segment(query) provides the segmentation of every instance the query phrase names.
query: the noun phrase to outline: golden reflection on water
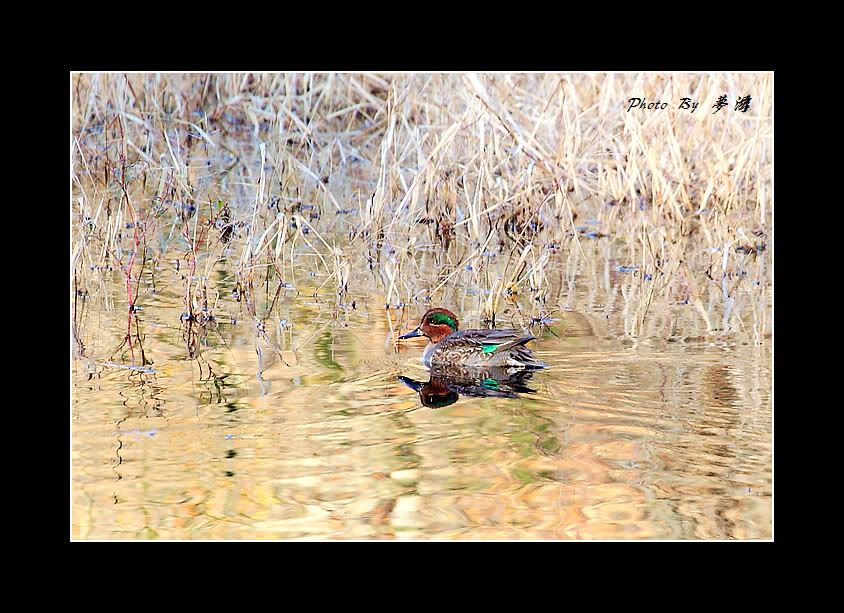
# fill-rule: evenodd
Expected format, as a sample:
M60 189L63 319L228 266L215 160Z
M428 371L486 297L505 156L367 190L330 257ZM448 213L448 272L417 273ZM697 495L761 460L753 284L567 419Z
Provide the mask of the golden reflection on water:
M403 326L377 299L358 298L355 309L337 310L302 295L289 302L289 320L262 335L250 324L225 324L190 330L178 321L179 297L161 291L136 318L140 334L131 348L124 346L109 363L75 360L72 405L73 475L73 539L771 539L771 475L770 345L764 344L646 341L630 344L596 331L595 319L576 312L567 313L558 337L546 331L535 345L538 356L552 366L530 379L531 392L514 399L466 397L442 408L428 408L397 376L427 382L419 343L403 343L396 354L390 329ZM107 355L127 328L126 320L104 309L92 308L81 329L87 355ZM425 307L409 307L403 317L413 321ZM148 363L144 370L117 367L140 362L140 352Z

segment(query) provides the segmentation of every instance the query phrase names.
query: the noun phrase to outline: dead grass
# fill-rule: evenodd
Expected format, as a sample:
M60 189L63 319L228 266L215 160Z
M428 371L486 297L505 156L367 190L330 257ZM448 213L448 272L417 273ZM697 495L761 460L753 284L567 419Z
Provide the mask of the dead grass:
M321 74L84 74L72 76L73 264L78 283L112 271L125 277L127 304L144 300L141 276L159 267L160 283L181 283L188 318L213 317L218 301L233 299L216 287L216 272L236 278L236 297L259 326L266 322L289 287L312 274L334 290L338 307L347 304L349 293L379 293L388 308L460 300L467 322L492 322L506 310L517 324L570 306L573 288L588 288L593 309L623 310L626 336L670 335L677 305L690 304L698 327L708 334L746 334L758 344L769 332L770 229L772 217L772 74L421 74L399 75ZM627 110L627 100L633 96L670 103L664 111ZM747 114L732 110L737 96L754 97ZM677 109L683 96L700 102L696 113ZM731 104L714 115L711 106L725 93ZM255 298L259 287L270 297L262 309Z

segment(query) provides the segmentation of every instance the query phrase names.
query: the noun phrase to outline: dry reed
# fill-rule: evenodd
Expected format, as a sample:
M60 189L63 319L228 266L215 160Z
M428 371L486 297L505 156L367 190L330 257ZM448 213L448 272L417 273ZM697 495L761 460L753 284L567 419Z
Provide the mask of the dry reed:
M72 76L73 270L79 285L118 271L125 279L127 306L143 302L150 274L181 281L187 320L213 321L220 301L240 302L261 331L289 290L316 278L315 295L331 285L338 309L362 293L378 293L387 309L460 300L467 323L497 325L505 313L510 325L530 325L554 312L570 310L573 288L587 286L592 312L617 309L624 314L624 334L633 338L678 334L678 305L689 305L694 328L708 335L747 334L757 344L770 334L769 281L772 210L772 74L251 74L78 74ZM728 107L713 115L711 106L722 95L754 97L747 114ZM626 110L631 96L671 102L663 111ZM676 108L683 96L701 102L696 113ZM234 291L224 291L214 273L233 281Z

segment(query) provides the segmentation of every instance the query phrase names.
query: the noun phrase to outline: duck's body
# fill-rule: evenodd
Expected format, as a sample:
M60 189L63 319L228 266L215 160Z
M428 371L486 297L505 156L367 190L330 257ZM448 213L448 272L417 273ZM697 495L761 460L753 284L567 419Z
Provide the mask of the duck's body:
M455 332L436 343L428 344L421 359L428 368L453 365L476 367L488 367L545 368L545 364L536 360L530 350L523 345L537 337L512 330L467 330Z
M525 369L547 368L546 364L535 359L531 351L523 345L536 338L533 335L515 330L470 330L458 331L458 321L455 315L446 309L431 309L423 317L420 326L413 331L400 337L401 339L424 335L431 341L423 353L422 360L428 368L469 367L487 367Z

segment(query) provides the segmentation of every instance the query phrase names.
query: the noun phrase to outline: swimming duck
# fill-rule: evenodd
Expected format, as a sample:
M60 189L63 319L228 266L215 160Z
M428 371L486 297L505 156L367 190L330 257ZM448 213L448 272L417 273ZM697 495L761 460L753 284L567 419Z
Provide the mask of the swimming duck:
M435 308L427 311L416 329L399 337L400 340L425 335L430 341L423 354L422 361L427 367L438 366L473 366L534 369L547 368L547 364L535 359L531 351L523 345L537 338L530 334L511 329L471 330L458 331L459 321L453 312L443 308Z

